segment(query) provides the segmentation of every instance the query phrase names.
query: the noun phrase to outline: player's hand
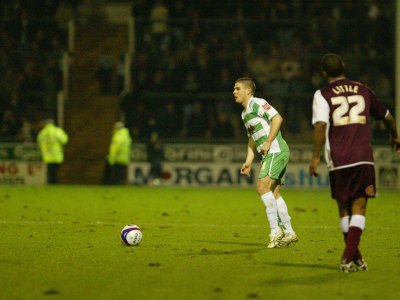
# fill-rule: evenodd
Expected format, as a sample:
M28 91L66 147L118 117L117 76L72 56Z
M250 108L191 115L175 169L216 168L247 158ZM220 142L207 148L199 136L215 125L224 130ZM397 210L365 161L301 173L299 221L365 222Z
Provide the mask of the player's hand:
M392 143L394 147L397 154L400 154L400 137L396 137L398 138L394 138L392 141Z
M271 144L271 143L266 141L262 146L261 149L261 154L264 156L268 154Z
M313 157L313 158L309 167L309 174L313 176L317 177L320 175L317 172L317 168L320 162L320 158L318 157Z
M242 175L250 176L251 166L250 164L244 163L242 166L241 170L240 171Z

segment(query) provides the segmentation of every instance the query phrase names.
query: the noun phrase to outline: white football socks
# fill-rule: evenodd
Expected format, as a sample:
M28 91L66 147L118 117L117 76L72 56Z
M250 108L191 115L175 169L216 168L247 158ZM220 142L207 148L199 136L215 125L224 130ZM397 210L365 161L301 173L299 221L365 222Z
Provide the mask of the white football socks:
M365 228L366 220L365 216L361 215L352 215L350 221L349 227L357 227L364 231Z
M287 206L283 198L281 196L275 201L277 201L277 205L278 215L284 227L284 232L287 233L292 233L294 232L292 227L291 224L291 218L289 215Z
M348 233L349 227L349 218L350 220L349 216L344 216L346 217L341 217L340 220L340 226L343 233Z
M278 213L277 203L275 198L272 192L271 191L261 195L261 198L263 202L266 207L266 212L268 220L270 225L271 233L275 233L279 230L278 221L278 216L277 211Z
M340 218L340 223L341 229L343 233L348 233L349 229L349 227L357 227L363 230L365 229L366 218L362 215L354 215L350 217L348 216L347 216Z

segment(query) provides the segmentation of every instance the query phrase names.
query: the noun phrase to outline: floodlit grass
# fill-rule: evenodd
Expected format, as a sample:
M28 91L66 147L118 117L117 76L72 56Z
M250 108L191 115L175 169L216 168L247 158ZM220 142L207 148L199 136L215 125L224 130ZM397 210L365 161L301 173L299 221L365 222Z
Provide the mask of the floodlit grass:
M379 198L370 201L367 216L367 228L362 237L361 250L369 265L370 271L343 275L337 270L343 247L343 239L339 227L336 205L330 198L328 190L282 190L292 217L293 225L300 239L298 244L287 248L266 249L268 231L264 208L254 189L226 188L169 188L69 186L31 187L1 186L0 194L0 299L230 299L399 299L400 233L400 198L398 192L381 191ZM142 227L143 242L137 247L123 246L119 239L119 231L130 222Z

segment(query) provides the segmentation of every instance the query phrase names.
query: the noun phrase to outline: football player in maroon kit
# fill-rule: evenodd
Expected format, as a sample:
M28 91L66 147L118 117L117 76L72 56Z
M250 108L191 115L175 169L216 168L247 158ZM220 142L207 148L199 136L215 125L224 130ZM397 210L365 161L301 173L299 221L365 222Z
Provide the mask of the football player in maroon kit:
M341 260L340 270L347 273L357 271L367 270L367 264L363 259L359 249L360 238L365 227L367 199L375 197L376 193L375 176L373 154L371 143L371 136L370 117L383 121L386 128L390 131L397 153L400 153L400 138L397 132L395 120L392 115L370 88L364 84L346 79L344 64L342 58L335 54L325 54L321 61L322 73L330 83L314 93L312 123L314 127L314 140L313 157L309 169L310 174L317 176L317 168L320 162L320 153L325 143L325 156L330 178L331 195L338 205L340 220L340 226L345 238L345 248Z

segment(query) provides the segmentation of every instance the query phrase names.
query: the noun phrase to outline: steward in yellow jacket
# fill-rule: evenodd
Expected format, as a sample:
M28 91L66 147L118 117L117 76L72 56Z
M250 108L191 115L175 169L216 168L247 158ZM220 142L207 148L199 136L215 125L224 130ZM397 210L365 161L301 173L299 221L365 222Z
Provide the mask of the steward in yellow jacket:
M123 126L125 125L121 122L116 122L114 125L107 161L105 178L103 178L103 182L107 184L125 184L127 175L127 168L129 164L131 155L131 148L132 140L128 129Z
M47 165L47 175L48 183L53 184L58 182L58 172L59 166L64 160L64 147L68 140L68 136L62 128L56 126L53 120L46 120L44 126L39 133L37 137L37 141L40 147L43 162Z

